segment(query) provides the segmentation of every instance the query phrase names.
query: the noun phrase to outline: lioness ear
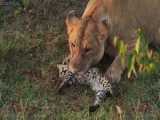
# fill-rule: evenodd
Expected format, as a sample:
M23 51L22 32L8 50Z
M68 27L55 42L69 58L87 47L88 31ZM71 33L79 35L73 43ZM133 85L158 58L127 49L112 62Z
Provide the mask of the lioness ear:
M109 29L108 25L106 21L106 19L104 19L100 21L98 25L98 29L100 34L100 36L99 36L101 40L106 40L108 38L109 34Z
M69 12L66 18L66 22L65 20L67 28L67 32L70 33L74 27L75 26L76 26L79 21L80 20L76 14L77 13L73 10Z

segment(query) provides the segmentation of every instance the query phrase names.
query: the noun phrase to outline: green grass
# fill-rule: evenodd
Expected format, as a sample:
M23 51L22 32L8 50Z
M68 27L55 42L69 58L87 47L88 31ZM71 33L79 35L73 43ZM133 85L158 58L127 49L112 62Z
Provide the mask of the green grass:
M88 112L88 107L92 102L94 94L91 90L83 86L68 88L62 96L55 93L55 85L57 81L57 71L55 67L57 63L61 62L67 50L67 44L64 26L64 17L69 9L75 8L82 11L82 7L86 1L77 2L76 0L57 0L49 1L58 8L60 9L55 12L55 8L46 3L44 3L36 9L25 5L26 11L20 11L19 14L14 14L13 10L11 14L1 15L0 21L5 21L0 29L0 120L122 120L160 120L160 56L158 53L154 53L154 59L159 62L156 67L157 71L139 74L138 77L133 80L127 80L125 77L120 84L120 95L110 98L108 98L98 111L92 114ZM51 12L40 15L41 11L46 11L50 8ZM121 113L117 112L116 105L121 108ZM32 10L32 14L28 12L28 11Z

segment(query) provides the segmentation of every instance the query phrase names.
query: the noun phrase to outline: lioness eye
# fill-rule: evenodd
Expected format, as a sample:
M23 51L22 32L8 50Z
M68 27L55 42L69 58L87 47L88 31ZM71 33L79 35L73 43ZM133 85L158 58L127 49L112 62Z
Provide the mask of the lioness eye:
M85 48L85 53L87 53L91 51L91 48Z

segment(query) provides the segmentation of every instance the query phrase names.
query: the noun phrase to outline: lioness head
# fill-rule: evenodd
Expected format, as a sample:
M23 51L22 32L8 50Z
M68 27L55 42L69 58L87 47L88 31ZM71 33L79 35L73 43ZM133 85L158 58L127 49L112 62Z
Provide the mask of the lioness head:
M75 11L74 13L73 11L69 13L66 19L67 30L68 36L69 48L70 52L70 56L69 69L73 72L85 72L93 65L98 63L102 58L104 54L105 44L105 42L108 36L108 31L107 26L104 22L103 20L97 20L92 17L90 17L80 18L75 15Z

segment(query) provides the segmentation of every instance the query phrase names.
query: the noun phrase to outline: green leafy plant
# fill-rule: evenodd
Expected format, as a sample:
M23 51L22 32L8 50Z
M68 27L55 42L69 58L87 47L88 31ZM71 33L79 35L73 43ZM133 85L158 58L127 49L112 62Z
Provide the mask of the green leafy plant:
M130 54L128 55L127 45L122 41L124 40L119 40L117 36L116 38L115 36L114 43L117 47L119 54L121 57L122 64L125 64L126 57L127 55L127 59L128 67L127 65L128 71L128 78L130 78L132 74L136 76L137 76L138 71L139 72L148 72L155 71L156 69L156 63L152 58L152 51L149 50L149 46L147 45L149 45L146 38L145 39L145 35L143 31L144 30L139 29L135 32L137 32L137 37L136 41L135 46Z

